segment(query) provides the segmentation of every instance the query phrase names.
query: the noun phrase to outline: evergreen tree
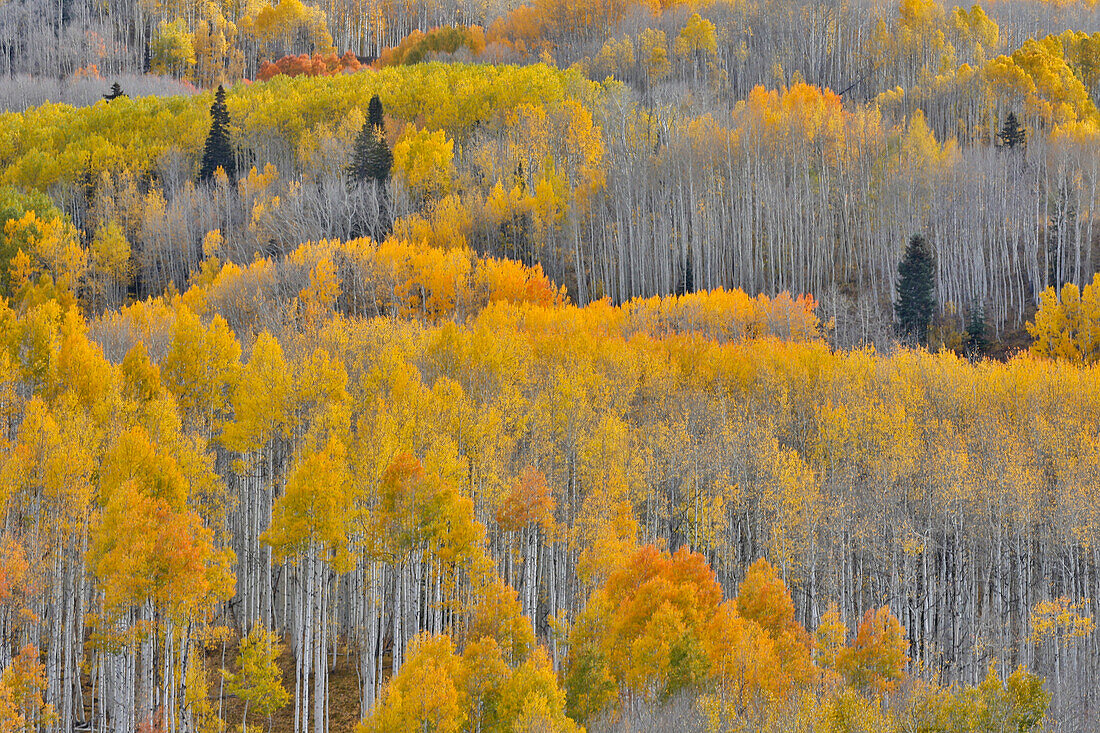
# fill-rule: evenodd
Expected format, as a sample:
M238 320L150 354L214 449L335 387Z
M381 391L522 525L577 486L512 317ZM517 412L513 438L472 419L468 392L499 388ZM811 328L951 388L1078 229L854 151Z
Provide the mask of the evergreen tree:
M984 311L980 303L975 302L969 310L966 329L967 337L965 344L967 354L974 356L984 356L989 346L989 341L986 333L987 329L984 317Z
M918 234L911 237L903 259L899 265L897 287L898 299L895 305L895 311L899 336L908 341L925 345L935 306L935 264L933 252L924 237Z
M384 137L385 132L382 103L376 94L370 101L368 108L368 117L355 141L352 160L347 171L351 181L383 183L388 180L393 163L393 157Z
M368 124L373 128L380 129L384 129L384 115L383 108L379 95L373 95L368 105Z
M205 144L199 176L199 181L206 181L211 179L219 167L223 168L226 174L231 180L235 179L236 173L235 158L228 134L229 118L228 109L225 102L225 92L223 86L219 85L211 109L212 122L209 134Z
M1001 131L998 133L998 137L1001 141L1003 147L1014 148L1018 145L1022 147L1026 146L1026 129L1019 125L1017 118L1013 112L1009 112Z
M118 98L127 96L122 90L120 83L116 81L111 87L108 94L103 95L103 98L108 101L112 101Z

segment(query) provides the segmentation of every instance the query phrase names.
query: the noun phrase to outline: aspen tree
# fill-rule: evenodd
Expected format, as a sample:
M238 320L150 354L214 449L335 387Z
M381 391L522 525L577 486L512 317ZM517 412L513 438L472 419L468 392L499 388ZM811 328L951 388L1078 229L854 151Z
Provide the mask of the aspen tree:
M245 700L241 726L244 731L248 731L247 720L250 707L261 716L269 717L289 701L289 695L283 686L281 672L276 661L283 649L277 637L260 623L256 623L247 637L241 640L240 649L236 662L238 671L233 673L223 670L228 692Z

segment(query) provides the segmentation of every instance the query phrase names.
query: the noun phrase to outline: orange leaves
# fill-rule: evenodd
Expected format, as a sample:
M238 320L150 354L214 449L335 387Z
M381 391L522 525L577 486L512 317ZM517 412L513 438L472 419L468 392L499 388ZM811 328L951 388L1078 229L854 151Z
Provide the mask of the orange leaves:
M783 668L783 660L772 639L760 625L744 617L738 612L736 602L726 602L721 605L706 629L703 642L706 653L713 665L711 672L718 683L724 699L739 709L749 706L764 692L779 697L788 692L792 681Z
M737 599L737 609L743 617L758 624L774 642L779 660L787 675L795 682L807 682L810 676L810 639L806 631L794 618L794 607L789 590L770 564L761 558L750 566L739 588Z
M593 716L612 703L616 692L649 701L703 685L714 685L723 704L738 712L755 705L760 699L781 699L815 680L810 655L811 638L794 619L794 609L788 589L768 563L761 559L749 567L736 601L722 602L722 590L703 558L683 548L671 556L647 545L622 558L605 583L593 595L570 635L570 657L567 671L572 711L583 719ZM884 645L870 642L864 646L878 648ZM842 631L836 644L844 644Z
M531 267L512 261L481 257L464 247L446 249L427 245L424 240L413 242L392 238L380 244L364 239L342 242L330 241L303 245L287 258L292 266L310 272L310 285L299 293L299 311L308 317L302 323L318 325L331 316L333 309L345 305L356 315L398 315L432 320L451 319L462 320L474 315L491 303L530 303L551 307L564 301L564 291L553 284L538 265ZM417 226L404 227L404 233L416 234ZM342 264L338 273L334 268L337 260Z
M839 95L831 90L797 82L788 89L767 90L762 87L755 87L745 101L737 103L734 114L739 124L757 135L760 144L783 147L796 144L800 146L822 142L834 149L844 147L843 135L849 122L848 118L857 114L844 111Z
M215 547L213 533L189 504L207 497L202 496L204 478L184 446L177 456L171 452L176 446L155 442L143 428L133 426L118 436L104 458L100 469L99 516L93 526L89 561L105 588L108 604L115 612L150 601L161 609L181 619L204 615L217 602L232 595L233 578L228 568L232 552Z
M488 303L530 304L545 307L561 306L566 300L564 287L557 288L543 272L541 265L528 266L513 260L491 258L480 261L475 277L478 290L485 293Z
M268 81L278 75L297 76L329 76L344 73L353 73L363 68L353 51L348 51L342 56L332 53L326 55L316 54L312 56L305 54L294 56L285 56L273 62L267 61L262 62L256 76L257 81Z
M516 531L526 526L534 524L540 525L546 532L552 532L555 523L554 516L556 502L543 474L529 465L515 480L496 512L496 520L503 531Z
M91 563L104 588L108 607L118 612L151 601L160 609L181 620L204 616L215 602L232 596L233 580L228 568L231 552L214 548L212 533L194 512L172 508L166 499L145 495L134 480L122 484L109 499L95 531L90 555Z
M751 338L772 336L788 341L812 340L819 337L819 322L815 314L816 302L811 295L792 296L784 291L772 299L762 294L754 298L739 290L702 291L678 296L655 297L630 301L622 306L628 317L628 332L645 331L657 337L670 333L692 333L717 342L735 341Z
M594 593L570 636L569 680L572 711L583 718L592 716L612 703L616 690L648 700L707 682L715 684L721 703L738 714L763 697L780 700L815 681L819 672L810 657L812 639L794 618L794 608L788 588L763 558L749 567L736 600L721 603L722 592L702 557L682 549L670 557L649 545L622 559L603 586ZM908 643L898 621L885 607L867 613L851 646L845 645L847 631L834 607L829 608L817 632L821 669L842 675L851 686L879 696L894 689L904 673Z
M571 650L569 678L579 693L573 704L576 713L586 717L595 713L609 702L609 695L617 684L647 699L669 695L698 683L705 677L708 668L701 647L707 626L716 613L721 599L721 589L702 557L683 548L671 557L650 545L638 549L620 561L603 586L596 591L570 637ZM615 683L596 688L602 678Z
M476 546L481 540L483 529L473 517L473 506L471 500L461 495L448 483L438 476L427 473L418 459L407 453L396 456L383 475L379 492L379 505L375 516L377 537L381 549L398 556L417 548L429 548L442 559L454 562L473 557Z
M527 302L528 297L536 302L545 302L553 297L554 289L539 268L535 269L506 261L474 259L467 253L455 253L444 255L438 251L415 252L398 242L388 243L381 247L380 255L398 263L408 278L399 292L403 292L409 308L433 316L443 315L461 306L474 305L484 296L485 301Z
M26 581L29 568L24 547L10 534L0 535L0 604L8 604L17 596L22 595L23 587Z
M395 291L404 314L422 313L429 318L437 318L456 311L460 305L459 296L465 294L463 286L468 281L471 271L472 259L468 253L463 251L447 251L431 248L424 249L414 248L403 242L388 240L378 247L377 254L379 260L390 265L396 272Z
M909 658L906 654L909 645L898 619L885 607L867 610L858 628L856 637L851 646L840 651L837 657L837 668L852 686L881 695L895 688L904 675L904 670Z
M316 330L334 311L337 300L341 294L341 285L334 263L329 259L320 259L310 271L309 286L300 291L298 298L299 311L303 321L304 328L308 331Z
M658 604L671 603L686 615L688 626L696 627L703 618L714 613L721 599L721 590L712 572L701 555L682 548L672 555L661 553L651 544L639 549L611 574L602 592L622 611L627 610L616 623L628 631L645 623L649 614Z
M737 600L739 610L745 617L755 621L765 628L775 634L793 633L797 636L794 619L794 607L789 591L772 566L762 558L755 562L748 568L745 578L740 584Z

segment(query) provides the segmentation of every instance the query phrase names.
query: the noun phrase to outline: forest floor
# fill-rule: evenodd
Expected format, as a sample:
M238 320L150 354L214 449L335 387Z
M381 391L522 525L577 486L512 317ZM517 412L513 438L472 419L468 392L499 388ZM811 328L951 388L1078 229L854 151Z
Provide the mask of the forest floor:
M335 733L351 733L360 719L360 683L354 657L340 655L329 675L329 730ZM206 651L207 684L211 702L216 708L223 693L221 716L225 723L224 732L240 731L244 706L243 700L223 692L221 670L225 668L231 670L238 651L238 642L212 647ZM283 679L283 684L290 696L290 702L275 713L269 721L251 712L249 716L249 731L275 733L294 733L294 699L295 661L287 643L278 660ZM92 716L92 691L90 679L86 678L83 687L86 720ZM141 732L158 733L159 729L138 728Z
M329 671L329 730L335 733L351 733L360 719L359 677L354 656L337 656L335 668ZM273 733L294 733L294 698L295 660L286 643L279 660L284 686L290 695L290 702L273 715L268 729L267 721L250 714L249 729L259 726L258 730ZM208 684L213 701L218 697L220 670L223 666L220 647L207 652ZM240 730L243 702L238 698L226 696L223 716L227 732ZM232 669L232 661L237 655L237 644L226 645L225 658L225 667Z

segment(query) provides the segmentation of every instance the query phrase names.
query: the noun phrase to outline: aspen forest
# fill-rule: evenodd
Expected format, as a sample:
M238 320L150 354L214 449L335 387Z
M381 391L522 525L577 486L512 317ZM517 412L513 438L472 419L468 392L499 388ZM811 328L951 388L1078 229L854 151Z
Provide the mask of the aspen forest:
M1100 40L1100 7L1091 0L756 0L0 0L0 733L637 733L1089 733L1100 729Z

